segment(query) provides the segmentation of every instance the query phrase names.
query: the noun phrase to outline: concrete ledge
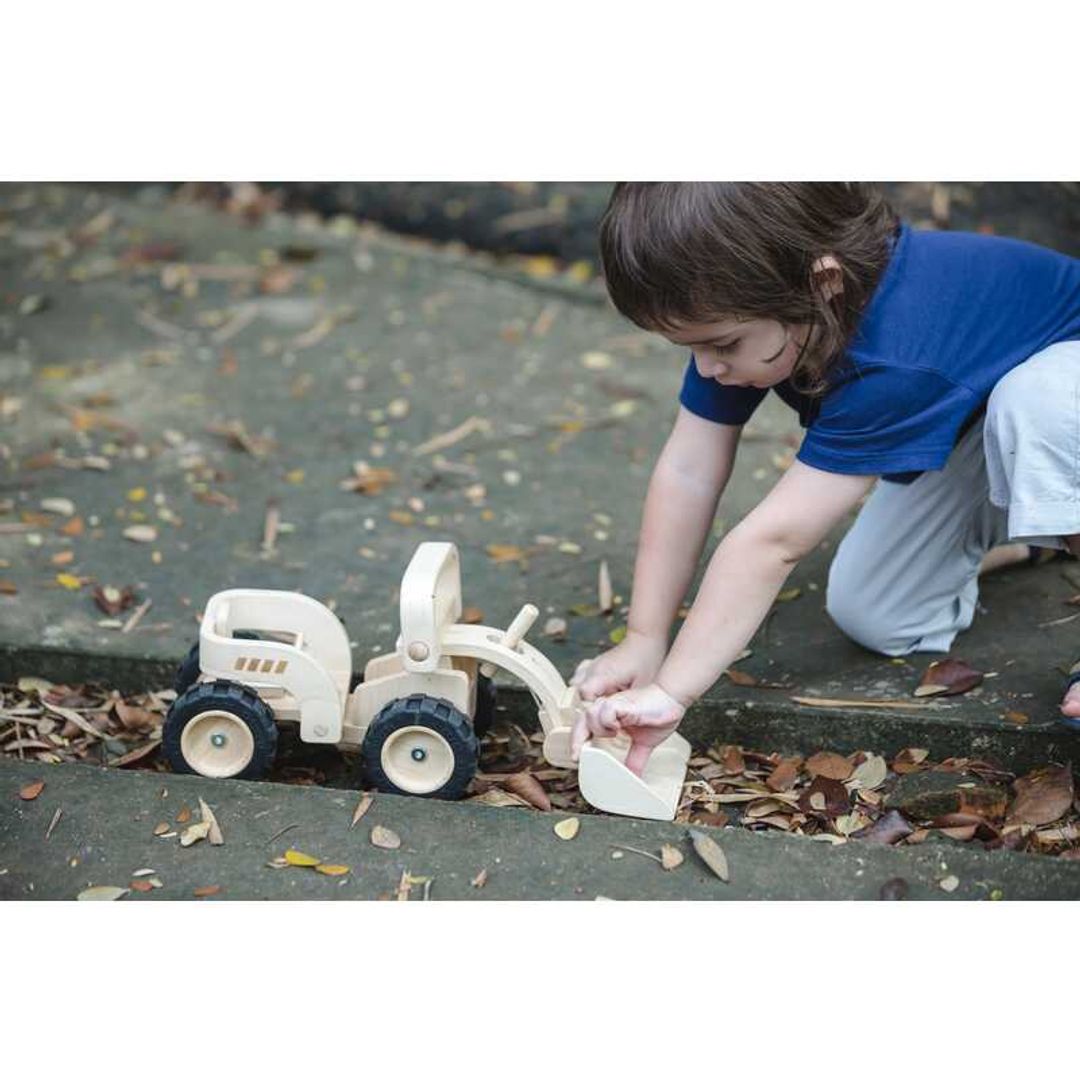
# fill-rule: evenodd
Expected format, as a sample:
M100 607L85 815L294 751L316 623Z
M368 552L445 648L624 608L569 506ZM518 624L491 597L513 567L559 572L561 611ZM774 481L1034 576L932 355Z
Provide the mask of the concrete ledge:
M151 893L129 893L124 902L192 898L193 889L220 884L216 899L373 899L394 895L403 871L432 878L431 899L592 900L599 896L617 900L876 899L886 880L904 878L910 899L1080 899L1080 864L1044 857L930 843L900 850L853 842L835 847L809 839L728 829L709 831L722 846L729 862L730 883L722 883L696 858L682 825L582 815L580 832L573 841L558 840L552 827L563 815L380 795L355 829L349 827L357 796L353 791L205 779L170 774L0 761L0 899L72 899L88 885L128 886L134 869L153 868L165 886ZM202 841L188 848L152 835L156 822L173 820L183 804L197 810L200 795L213 807L226 843L215 848ZM329 878L301 868L271 869L265 863L291 847L352 868L347 877ZM613 860L613 844L658 852L661 843L675 844L686 854L685 862L672 873L633 852ZM367 839L375 823L394 829L403 841L397 851L377 850ZM45 790L33 801L21 801L17 791L34 779L45 779ZM478 890L469 883L486 867L488 883ZM947 894L938 883L953 874L960 882ZM64 811L49 840L44 837L58 808ZM296 826L271 843L270 837L290 824Z

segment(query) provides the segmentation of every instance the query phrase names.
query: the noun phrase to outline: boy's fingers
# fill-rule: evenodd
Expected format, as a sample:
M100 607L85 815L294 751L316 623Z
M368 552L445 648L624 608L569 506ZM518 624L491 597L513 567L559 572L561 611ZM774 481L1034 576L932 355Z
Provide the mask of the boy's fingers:
M569 682L570 686L579 686L585 677L588 670L592 663L588 658L579 662Z
M578 761L583 746L588 737L588 729L587 718L585 710L579 710L573 723L571 739L571 756L574 761Z
M653 746L647 743L639 741L633 741L625 760L626 767L632 772L639 776L643 774L645 766L652 753Z

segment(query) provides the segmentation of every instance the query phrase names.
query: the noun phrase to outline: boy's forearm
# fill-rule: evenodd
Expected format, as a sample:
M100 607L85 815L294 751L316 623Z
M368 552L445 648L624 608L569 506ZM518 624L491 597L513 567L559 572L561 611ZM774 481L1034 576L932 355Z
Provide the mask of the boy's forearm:
M778 545L750 543L736 531L728 535L714 553L694 603L656 679L666 692L687 706L705 693L719 678L751 639L768 612L784 582L796 564L788 551Z
M666 640L670 626L687 592L715 514L718 501L730 474L730 466L712 483L697 482L660 463L652 476L646 498L635 566L631 606L628 619L628 632Z

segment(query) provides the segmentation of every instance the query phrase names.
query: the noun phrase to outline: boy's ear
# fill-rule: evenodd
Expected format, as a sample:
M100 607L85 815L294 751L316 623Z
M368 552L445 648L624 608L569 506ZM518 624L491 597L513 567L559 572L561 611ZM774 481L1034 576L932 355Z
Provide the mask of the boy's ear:
M831 255L824 255L813 262L811 269L811 275L814 288L821 293L827 302L843 293L843 273L839 262Z

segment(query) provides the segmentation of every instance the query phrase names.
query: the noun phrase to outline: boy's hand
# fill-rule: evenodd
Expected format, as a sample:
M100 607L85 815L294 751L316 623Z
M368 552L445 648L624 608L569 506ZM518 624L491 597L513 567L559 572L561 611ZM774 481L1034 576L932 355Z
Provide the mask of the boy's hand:
M595 701L579 713L572 732L571 753L574 760L579 758L582 747L588 737L610 738L624 732L631 738L631 745L625 763L630 770L640 776L654 748L666 739L677 727L685 713L685 707L655 682L646 686L621 692Z
M630 631L619 645L595 658L580 662L569 684L577 687L583 701L589 701L627 689L648 685L654 678L666 655L666 641L650 638Z

